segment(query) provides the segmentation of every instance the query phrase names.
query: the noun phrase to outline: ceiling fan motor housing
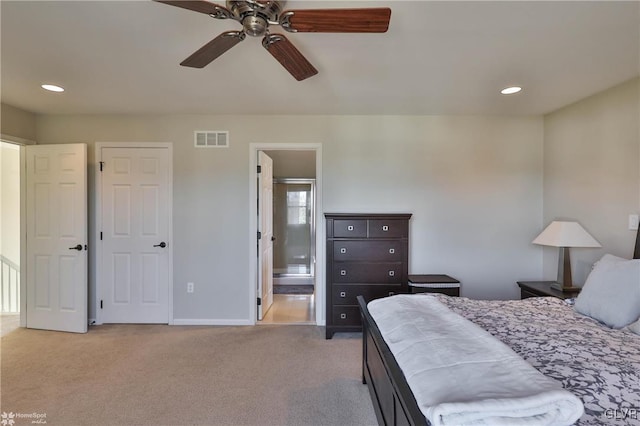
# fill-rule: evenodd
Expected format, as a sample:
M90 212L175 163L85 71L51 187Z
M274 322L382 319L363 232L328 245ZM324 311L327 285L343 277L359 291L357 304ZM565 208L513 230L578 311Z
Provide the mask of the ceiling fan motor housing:
M227 7L238 19L242 23L244 31L247 35L258 37L263 36L267 31L269 25L269 21L276 21L278 15L282 10L284 1L260 1L252 0L246 1L240 0L226 0Z

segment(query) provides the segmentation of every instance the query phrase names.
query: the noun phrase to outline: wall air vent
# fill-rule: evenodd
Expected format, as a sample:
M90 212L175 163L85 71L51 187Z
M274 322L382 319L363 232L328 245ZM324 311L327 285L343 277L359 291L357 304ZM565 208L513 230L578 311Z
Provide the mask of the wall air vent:
M194 146L197 148L225 148L229 147L229 131L194 131Z

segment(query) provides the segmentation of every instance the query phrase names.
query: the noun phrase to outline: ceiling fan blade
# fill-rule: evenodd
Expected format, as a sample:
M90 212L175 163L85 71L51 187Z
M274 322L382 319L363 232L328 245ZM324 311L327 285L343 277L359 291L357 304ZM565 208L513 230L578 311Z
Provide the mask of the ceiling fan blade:
M318 32L341 33L385 33L388 29L391 12L390 8L371 8L369 9L318 9L296 10L286 11L281 14L280 20L280 24L285 30L293 32Z
M205 45L182 62L180 65L196 68L202 68L204 67L243 40L244 40L246 36L244 32L234 31L228 31L223 33Z
M219 19L233 18L233 14L227 8L205 0L153 0L157 2L179 7L186 9L206 14Z
M312 76L317 74L318 72L313 66L285 36L280 34L269 34L263 38L262 44L272 55L296 80L301 81Z

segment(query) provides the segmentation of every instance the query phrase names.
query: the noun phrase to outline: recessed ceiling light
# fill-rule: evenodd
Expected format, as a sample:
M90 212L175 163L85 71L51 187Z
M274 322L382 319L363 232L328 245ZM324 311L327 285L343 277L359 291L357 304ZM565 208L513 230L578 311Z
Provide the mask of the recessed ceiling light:
M56 85L46 84L42 84L41 87L46 90L56 92L64 92L64 88L61 87Z
M501 93L505 95L508 95L517 93L521 91L522 89L521 87L517 86L511 86L513 87L508 87L501 90Z

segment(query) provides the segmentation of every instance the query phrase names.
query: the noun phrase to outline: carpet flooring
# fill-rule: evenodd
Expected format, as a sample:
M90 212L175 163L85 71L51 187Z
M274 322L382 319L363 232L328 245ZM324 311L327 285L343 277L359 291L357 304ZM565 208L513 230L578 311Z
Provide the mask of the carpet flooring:
M357 333L338 333L332 340L324 340L324 327L308 326L262 326L228 327L139 325L104 325L91 327L87 334L61 333L20 328L1 337L1 399L0 412L44 415L47 425L368 425L376 425L376 420L367 388L361 382L361 335ZM31 424L31 419L15 418L15 425Z

